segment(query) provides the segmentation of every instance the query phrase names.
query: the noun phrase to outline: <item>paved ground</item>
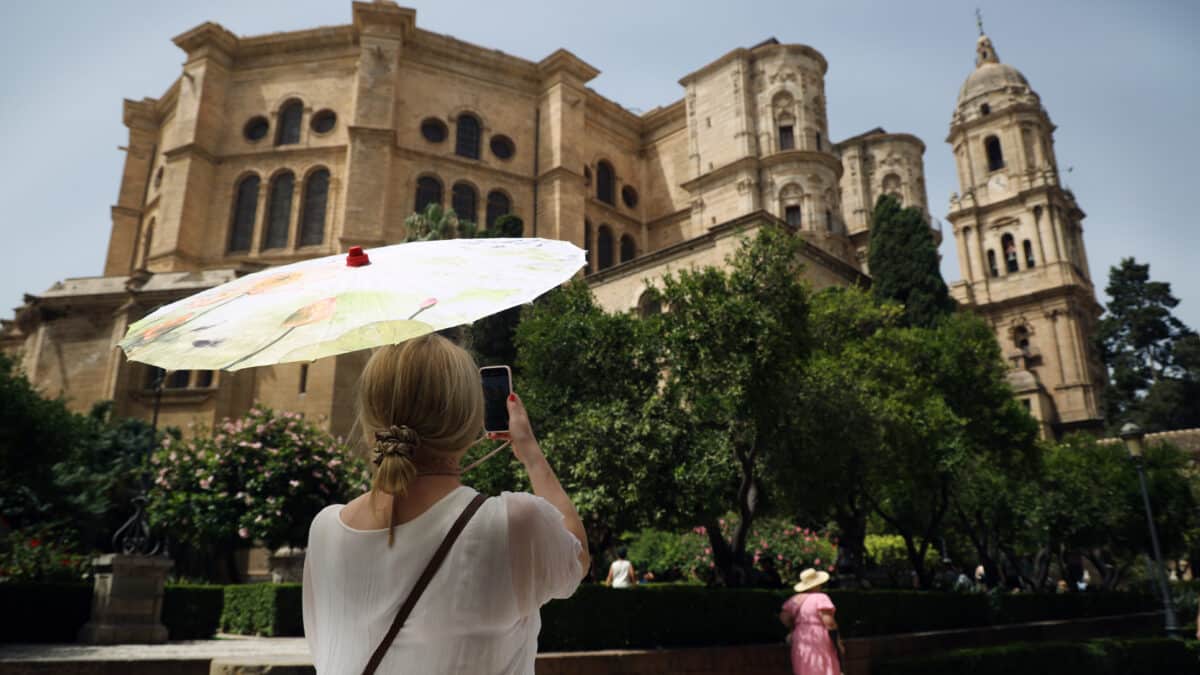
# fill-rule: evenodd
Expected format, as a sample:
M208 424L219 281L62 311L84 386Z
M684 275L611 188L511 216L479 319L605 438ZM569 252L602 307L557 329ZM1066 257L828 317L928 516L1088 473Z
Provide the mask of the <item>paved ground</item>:
M159 645L129 645L95 646L71 644L0 645L0 661L20 661L24 662L97 660L114 661L159 660L196 660L201 659L255 657L281 658L308 661L309 653L304 638L270 638L221 635L214 640L172 642Z

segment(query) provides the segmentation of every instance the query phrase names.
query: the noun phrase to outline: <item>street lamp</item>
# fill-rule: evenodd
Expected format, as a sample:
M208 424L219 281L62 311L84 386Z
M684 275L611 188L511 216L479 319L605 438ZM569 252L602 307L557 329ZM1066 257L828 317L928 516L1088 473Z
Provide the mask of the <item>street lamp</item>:
M1144 433L1138 425L1131 422L1125 424L1120 431L1120 436L1137 471L1151 538L1157 581L1160 589L1165 617L1165 631L1169 637L1179 637L1180 633L1162 560L1157 532L1154 521L1146 483L1144 467Z

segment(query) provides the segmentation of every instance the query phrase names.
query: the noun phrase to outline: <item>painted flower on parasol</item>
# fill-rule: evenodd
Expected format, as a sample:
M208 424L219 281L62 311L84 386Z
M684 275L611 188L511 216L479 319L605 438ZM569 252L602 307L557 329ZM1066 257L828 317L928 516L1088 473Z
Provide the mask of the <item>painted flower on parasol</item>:
M319 358L394 343L445 328L462 325L531 300L570 278L584 263L584 251L566 242L523 237L519 239L460 239L402 244L365 251L353 246L349 255L314 259L249 275L163 307L131 326L121 344L130 359L172 370L189 369L238 369Z

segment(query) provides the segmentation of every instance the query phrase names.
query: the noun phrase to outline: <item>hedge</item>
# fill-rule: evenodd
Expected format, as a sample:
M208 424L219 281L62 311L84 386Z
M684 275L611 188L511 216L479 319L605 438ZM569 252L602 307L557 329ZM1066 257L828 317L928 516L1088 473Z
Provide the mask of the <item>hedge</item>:
M643 585L634 589L620 590L585 584L569 599L551 602L542 608L543 627L538 643L544 651L640 648L705 645L766 643L783 640L784 629L778 618L781 605L792 593L785 591L742 589L719 589L682 585ZM1013 623L1124 614L1157 609L1157 602L1148 595L1117 593L1034 594L997 596L910 591L872 590L833 590L828 593L835 604L840 628L846 638L976 627Z
M297 583L277 584L263 584L227 585L224 590L224 605L219 624L225 632L269 636L303 636L302 613L302 585Z
M0 585L0 643L52 643L75 642L79 629L89 620L93 585L84 583L59 583L7 582Z
M541 609L543 627L539 643L544 651L671 647L779 642L785 632L778 620L779 608L790 593L784 590L716 589L686 585L647 585L624 591L590 584L581 586L572 598L551 602ZM1158 609L1152 596L1120 593L1073 593L1061 595L968 595L932 592L831 590L844 636L857 637L1119 614ZM300 584L254 584L230 586L170 585L165 588L163 619L171 639L204 639L218 631L269 636L299 636L303 634ZM22 607L22 612L0 612L0 642L72 642L89 615L92 590L88 584L0 584L0 607Z
M1161 610L1161 602L1153 595L1139 593L1078 592L1059 594L1009 594L994 596L992 611L994 624L1024 623L1039 621L1107 616Z
M219 585L179 584L165 586L162 613L162 623L167 627L170 640L204 639L211 638L217 631L221 619L224 602L224 587Z
M1061 675L1065 673L1087 673L1097 675L1179 675L1200 673L1200 650L1195 643L1162 638L1131 640L1100 640L1078 643L1018 643L992 648L958 650L930 656L891 661L876 665L872 670L873 675L945 675L967 673L974 675L1009 675L1014 672L1023 675Z

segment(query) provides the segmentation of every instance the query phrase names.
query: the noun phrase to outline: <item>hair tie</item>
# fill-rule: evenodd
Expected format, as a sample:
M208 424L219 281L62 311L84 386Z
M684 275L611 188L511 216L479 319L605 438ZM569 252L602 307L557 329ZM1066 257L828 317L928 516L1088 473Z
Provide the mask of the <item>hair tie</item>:
M416 449L420 444L420 438L416 431L405 425L392 425L388 430L375 432L376 442L374 452L375 456L373 461L374 465L380 465L386 456L401 456L413 461Z

